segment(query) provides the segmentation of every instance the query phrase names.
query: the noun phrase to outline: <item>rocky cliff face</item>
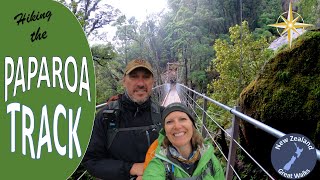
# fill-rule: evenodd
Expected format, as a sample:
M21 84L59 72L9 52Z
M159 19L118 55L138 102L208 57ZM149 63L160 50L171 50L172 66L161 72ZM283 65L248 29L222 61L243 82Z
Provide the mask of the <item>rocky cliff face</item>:
M293 46L290 50L288 46L279 51L266 65L263 72L247 87L242 91L240 99L240 104L242 112L260 121L285 133L299 133L308 137L315 145L320 150L320 42L320 30L306 33L293 42ZM244 137L242 140L242 144L247 147L254 157L271 171L277 177L277 173L273 170L270 159L272 146L277 139L258 129L248 124L244 123L242 126L242 130ZM318 164L311 174L306 177L312 179L320 177L320 166L318 161Z

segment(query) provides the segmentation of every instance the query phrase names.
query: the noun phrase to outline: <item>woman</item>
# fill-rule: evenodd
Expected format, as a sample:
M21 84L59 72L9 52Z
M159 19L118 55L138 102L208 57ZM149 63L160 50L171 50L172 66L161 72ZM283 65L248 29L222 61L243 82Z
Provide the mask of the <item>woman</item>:
M159 144L156 150L155 157L151 160L143 174L143 178L144 180L185 179L185 180L190 179L196 180L197 179L211 180L216 179L220 180L225 179L223 170L218 160L215 156L213 151L213 147L209 142L204 143L203 139L196 129L194 119L189 110L184 104L178 103L173 103L168 105L163 112L162 117L163 130L161 130L158 138Z

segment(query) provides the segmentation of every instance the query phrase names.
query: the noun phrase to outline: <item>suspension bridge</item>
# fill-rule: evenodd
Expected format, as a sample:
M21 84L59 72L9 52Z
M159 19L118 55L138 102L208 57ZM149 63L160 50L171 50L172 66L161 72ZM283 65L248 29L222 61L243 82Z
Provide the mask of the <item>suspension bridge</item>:
M260 168L269 179L276 179L249 153L245 148L240 145L239 138L239 127L240 121L245 121L249 123L272 136L279 138L286 135L286 134L257 120L250 117L240 112L238 107L230 107L212 99L204 94L202 94L182 84L176 83L165 83L167 84L160 85L153 88L153 96L154 100L159 102L162 106L166 106L174 102L181 102L185 104L192 109L193 113L198 120L197 127L204 137L212 138L211 139L216 151L217 149L224 159L226 163L226 167L225 171L227 180L237 179L241 179L240 175L235 169L235 162L237 158L237 151L239 149L247 155L252 161L255 164ZM216 119L212 113L209 113L207 108L209 103L213 104L220 108L221 111L227 111L234 117L229 120L233 123L230 129L225 129L214 119ZM223 133L227 135L230 141L228 149L228 154L225 153L217 141L215 137L216 133L210 132L210 131L207 125L209 121L213 122ZM316 151L318 164L320 161L320 151L317 149ZM97 110L106 105L106 103L96 106ZM77 179L80 179L87 172L85 172Z

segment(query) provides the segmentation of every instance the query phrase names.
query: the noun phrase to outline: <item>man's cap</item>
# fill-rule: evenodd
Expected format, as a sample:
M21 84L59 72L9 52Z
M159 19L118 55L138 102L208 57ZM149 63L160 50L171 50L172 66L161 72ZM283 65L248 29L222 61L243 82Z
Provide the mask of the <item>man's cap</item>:
M127 64L127 65L125 69L125 73L123 74L127 75L131 72L137 68L141 68L140 67L144 68L148 70L152 73L153 76L154 74L154 72L152 67L150 63L145 60L141 59L135 59L131 61Z
M185 105L181 103L176 102L171 104L170 104L167 106L165 108L162 113L162 124L164 128L164 126L165 118L171 113L175 111L178 111L186 113L189 117L195 127L195 119L193 115L191 113L191 109L190 109Z

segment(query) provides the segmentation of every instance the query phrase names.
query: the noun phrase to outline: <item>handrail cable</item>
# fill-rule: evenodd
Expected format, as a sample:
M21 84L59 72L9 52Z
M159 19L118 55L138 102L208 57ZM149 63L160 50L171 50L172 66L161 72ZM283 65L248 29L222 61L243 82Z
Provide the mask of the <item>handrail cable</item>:
M222 153L222 151L220 147L216 142L209 131L208 130L206 126L203 126L207 133L210 137L211 139L215 144L219 150L221 154L222 154L225 159L227 162L228 160L227 161L228 158L223 154L225 153ZM235 169L231 166L229 167L231 167L233 171L236 175L238 178L239 179L241 179Z
M239 144L235 139L234 139L231 139L231 141L233 141L247 154L250 159L252 159L253 162L258 165L258 168L259 166L261 170L265 172L267 176L268 176L272 179L274 179L258 162ZM202 107L195 102L196 104L216 125L230 137L232 136L221 126L205 111L204 110ZM212 139L215 144L218 148L221 153L225 158L228 161L227 159L222 152L222 151L217 144L213 139L210 133L208 133L209 135ZM207 132L209 132L207 128L206 128L204 124L203 126ZM235 173L236 173L233 167L231 166L230 166ZM185 91L183 92L189 96L188 93L186 93ZM207 96L205 96L201 95L203 98ZM196 94L199 95L199 93ZM192 101L194 101L193 98ZM231 112L230 109L229 111ZM196 92L195 90L194 92Z
M257 162L240 144L234 139L230 139L233 141L248 155L248 157L252 159L254 163L256 163L271 179L275 179ZM190 99L205 113L206 113L207 116L225 133L230 137L232 136L221 126L205 111L204 110L201 106L196 103L194 99ZM226 159L228 161L227 159L222 152L222 151L218 146L217 144L213 139L211 135L205 125L203 124L202 126L204 127L212 139L213 141L216 145L221 153ZM195 113L195 111L191 106L191 108ZM184 92L186 94L189 96L188 93ZM190 104L189 101L188 103Z
M189 106L194 113L196 117L197 120L199 117L199 116L194 109L190 106ZM200 130L196 125L197 130L199 130L200 132ZM203 126L202 124L201 126ZM190 104L190 103L189 102L189 104Z
M207 100L213 103L226 110L230 111L230 113L231 113L252 124L263 130L276 137L279 138L285 135L284 133L265 124L250 117L237 111L236 110L225 105L208 97L201 94L181 84L177 84L185 88L186 88L202 97Z
M184 88L198 95L199 96L206 100L213 103L226 110L238 117L246 121L264 131L278 138L279 138L285 135L286 134L282 132L269 126L246 115L236 110L218 102L210 98L191 89L181 84L177 84L179 85L182 87L180 90L187 94L183 89ZM233 140L247 155L251 158L250 156L246 151L237 141ZM318 162L320 159L320 152L317 148L316 150ZM205 111L204 111L208 117L214 121L215 122L209 114ZM263 171L265 171L268 176L270 176L269 175L260 165L256 163ZM229 137L230 135L230 134L226 132ZM203 112L203 108L200 107L202 110ZM252 160L255 162L255 161L253 158ZM219 127L220 129L222 128L220 127Z
M222 155L225 159L227 162L228 160L228 159L224 154L222 150L219 145L218 143L217 145L217 143L214 139L212 135L208 130L206 126L203 126L206 131L211 139L215 144L216 146L219 150Z
M227 162L228 160L228 159L224 154L222 150L218 144L214 139L209 131L205 125L205 124L201 123L203 124L200 126L204 127L205 130L210 137L212 141L218 149L222 155L225 159ZM191 100L205 113L206 113L207 116L221 129L229 136L231 137L231 135L227 132L213 119L211 117L192 97ZM235 167L230 166L233 171L238 178L239 179L241 179L238 174L234 168ZM189 106L197 117L198 119L199 117L193 107ZM265 171L263 167L255 161L254 161L259 167ZM190 95L184 91L184 95L185 94L190 97ZM188 105L191 105L191 103L187 101ZM253 158L250 155L248 156L251 158ZM197 128L198 130L200 129L198 128ZM270 177L273 179L271 176Z
M203 111L205 110L195 101L197 100L194 100L189 94L188 96L188 92L187 94L184 90L181 90L190 98L191 98L192 101ZM216 113L211 113L214 115L222 117L220 116L222 116L220 112L220 114ZM222 111L217 111L219 112L223 111L221 110ZM189 104L190 104L190 103L189 102Z
M85 170L77 180L79 180L86 174L87 170Z
M232 136L221 126L205 111L204 110L188 93L185 92L187 91L182 90L184 96L188 96L210 119L225 133L230 137ZM230 139L235 142L236 142L237 145L247 154L250 159L262 169L266 174L267 175L272 179L274 179L257 161L238 143L235 139ZM204 124L202 124L202 125L208 133L214 143L226 160L227 161L228 161L224 154L223 154L221 149L216 142ZM197 117L199 117L195 112L194 108L190 107L194 113L195 113ZM237 174L233 167L231 166L230 166L235 173ZM192 103L188 102L186 102L190 105ZM238 174L237 176L240 180L241 178L238 177ZM199 95L199 93L196 94Z
M204 110L202 107L197 104L202 111L205 112L208 117L221 129L227 134L229 134L227 135L231 137L231 135L226 131L225 130L222 126L218 125L220 124L218 123L205 111Z
M232 140L247 154L262 170L270 177L270 178L274 180L274 179L261 165L247 152L238 142L233 139Z

